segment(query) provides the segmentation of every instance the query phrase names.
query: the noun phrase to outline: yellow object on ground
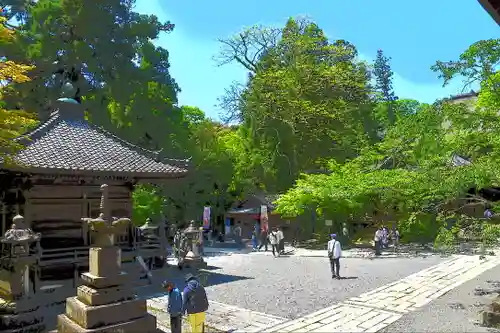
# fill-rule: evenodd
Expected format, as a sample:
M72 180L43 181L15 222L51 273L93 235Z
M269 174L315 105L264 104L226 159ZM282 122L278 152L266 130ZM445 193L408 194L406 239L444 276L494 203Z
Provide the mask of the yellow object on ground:
M205 311L200 313L192 314L188 314L188 320L191 326L191 332L194 333L203 333L203 327L206 317Z

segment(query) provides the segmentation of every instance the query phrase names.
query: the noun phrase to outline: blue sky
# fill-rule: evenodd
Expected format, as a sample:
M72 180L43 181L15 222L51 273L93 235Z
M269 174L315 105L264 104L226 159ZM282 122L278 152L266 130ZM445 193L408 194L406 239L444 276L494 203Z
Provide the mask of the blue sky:
M170 51L171 73L182 89L179 99L180 105L190 105L199 107L211 117L217 118L220 111L216 105L217 99L233 81L245 81L247 72L236 64L217 67L213 59L219 49L217 38L232 36L243 28L257 24L282 26L290 16L306 16L316 22L325 32L330 39L345 39L357 46L361 58L368 60L374 59L377 49L383 49L386 55L392 58L391 66L395 73L394 84L397 95L401 98L413 98L425 102L432 102L436 99L459 93L461 88L460 81L444 88L430 68L437 60L454 60L472 43L482 39L496 38L500 37L500 29L476 0L426 0L414 1L390 0L317 0L311 1L277 0L231 1L227 0L195 1L138 0L135 7L138 12L157 15L162 21L169 20L177 26L171 34L163 34L156 43Z

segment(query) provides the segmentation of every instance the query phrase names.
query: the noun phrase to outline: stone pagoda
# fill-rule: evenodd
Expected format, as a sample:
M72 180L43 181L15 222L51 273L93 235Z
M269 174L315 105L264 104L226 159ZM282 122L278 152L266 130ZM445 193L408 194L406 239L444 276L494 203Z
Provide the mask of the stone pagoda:
M133 290L127 278L127 274L121 271L121 251L115 244L115 237L127 230L130 220L126 218L114 219L110 217L108 205L108 186L102 184L101 213L97 219L86 219L92 234L92 246L89 251L89 272L82 274L83 285L78 287L76 297L71 297L66 300L66 313L58 316L57 332L62 333L87 332L118 332L122 333L151 332L157 332L155 316L148 314L145 300L138 299Z
M39 246L40 234L35 233L24 225L24 218L18 215L13 218L11 227L0 240L1 251L0 272L0 332L18 333L25 332L29 332L36 333L45 331L45 324L43 316L40 313L40 303L36 297L37 295L32 291L32 287L35 287L37 278L35 268L35 276L31 276L34 285L30 284L30 267L36 264L39 258Z

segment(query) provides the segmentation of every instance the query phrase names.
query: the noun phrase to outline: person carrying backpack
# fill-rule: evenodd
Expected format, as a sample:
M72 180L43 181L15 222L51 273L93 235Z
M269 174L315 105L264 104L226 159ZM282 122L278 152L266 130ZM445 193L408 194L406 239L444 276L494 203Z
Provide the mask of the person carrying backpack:
M194 275L188 274L186 277L186 281L187 285L182 293L184 294L183 301L183 313L187 313L188 321L190 324L192 333L204 333L204 325L206 318L206 312L209 308L209 304L205 289Z

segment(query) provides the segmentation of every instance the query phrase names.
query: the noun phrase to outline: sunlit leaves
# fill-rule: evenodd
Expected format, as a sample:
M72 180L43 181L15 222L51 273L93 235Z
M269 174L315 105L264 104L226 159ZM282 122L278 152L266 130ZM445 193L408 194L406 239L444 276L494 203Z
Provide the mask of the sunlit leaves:
M459 60L445 62L441 61L437 61L432 70L439 73L439 77L444 80L443 85L447 84L454 78L458 76L465 78L465 86L469 85L475 82L482 82L496 72L500 63L500 39L490 39L488 40L481 40L471 45L465 52L460 55Z
M354 156L370 140L366 133L370 128L370 107L367 65L355 58L355 48L345 41L330 43L317 25L311 22L303 24L291 18L281 32L282 38L275 43L261 60L264 64L252 76L247 89L242 96L245 110L244 117L244 125L250 130L249 135L252 145L260 149L265 161L271 163L262 167L264 182L270 191L279 191L289 188L301 172L319 168L322 160L333 158L343 161Z
M13 142L12 139L18 136L29 127L35 125L36 121L33 116L25 112L17 110L7 110L3 101L3 97L6 90L10 89L10 85L14 83L23 83L29 81L29 77L25 74L33 67L16 63L5 58L0 58L0 147L3 147L0 151L0 157L8 160L8 156L21 147ZM0 17L0 47L13 41L14 35L13 31L6 27L4 18Z
M445 74L450 78L456 74L469 75L480 74L482 88L477 103L452 104L447 102L436 103L431 106L421 106L402 117L388 131L380 143L363 150L360 156L344 164L331 164L332 173L328 175L304 175L297 184L277 201L278 211L289 216L301 215L306 207L316 207L327 214L347 215L355 220L378 214L385 216L397 216L405 220L417 215L419 222L432 223L433 219L425 217L442 214L455 215L461 206L455 203L467 198L472 204L485 205L488 200L468 194L470 190L500 185L500 174L498 163L500 156L500 127L498 75L488 64L497 62L495 41L475 43L460 59L455 68L447 67ZM468 72L477 64L482 72Z

